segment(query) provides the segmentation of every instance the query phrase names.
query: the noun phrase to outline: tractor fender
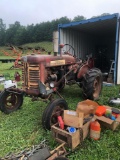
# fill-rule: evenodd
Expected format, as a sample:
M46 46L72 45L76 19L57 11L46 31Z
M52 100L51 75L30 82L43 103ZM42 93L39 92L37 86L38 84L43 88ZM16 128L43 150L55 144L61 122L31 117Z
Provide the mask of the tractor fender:
M77 77L78 79L82 78L84 74L86 74L89 69L89 66L88 65L84 65L81 67L80 68L78 71Z

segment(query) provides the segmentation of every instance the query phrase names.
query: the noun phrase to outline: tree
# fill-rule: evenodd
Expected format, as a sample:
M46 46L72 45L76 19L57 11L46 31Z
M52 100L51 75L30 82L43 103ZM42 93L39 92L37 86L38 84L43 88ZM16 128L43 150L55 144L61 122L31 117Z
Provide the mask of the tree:
M97 16L93 16L90 18L98 18L98 17L110 15L109 13L104 13L102 14Z
M2 19L0 19L0 46L4 45L5 43L5 37L6 25L4 24Z
M83 16L77 15L77 17L76 15L72 21L74 22L77 21L85 20L87 19Z
M5 41L6 43L17 44L16 38L16 34L20 27L21 27L20 22L16 21L14 24L10 24L8 29L7 29L5 37Z
M24 44L28 42L27 37L26 27L22 26L20 26L19 29L18 28L14 37L14 41L16 45L20 45Z
M36 42L35 41L35 28L34 24L30 24L32 25L28 25L26 29L27 33L27 37L28 43Z

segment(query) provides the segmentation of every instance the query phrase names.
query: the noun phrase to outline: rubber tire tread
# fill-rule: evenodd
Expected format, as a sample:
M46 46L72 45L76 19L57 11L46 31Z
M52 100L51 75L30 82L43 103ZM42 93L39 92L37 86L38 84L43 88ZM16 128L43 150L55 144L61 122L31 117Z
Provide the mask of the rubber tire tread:
M19 95L20 97L19 103L18 103L14 109L10 109L10 110L6 108L4 104L4 100L7 95L9 95L9 92L5 91L3 91L1 98L0 96L0 101L1 111L5 113L5 114L9 114L19 109L20 109L21 105L22 107L23 101L23 95Z
M2 91L0 94L0 111L1 109L2 104L1 101L2 95L3 95L5 91Z
M101 85L100 91L99 95L101 94L102 86L103 79L102 76L102 72L97 68L93 68L89 70L88 71L83 78L83 86L82 87L83 91L83 95L85 99L96 100L98 100L99 97L100 96L96 97L93 96L94 90L93 86L95 78L99 76L99 85Z
M45 109L42 116L42 125L45 130L50 130L51 129L50 122L51 117L52 113L56 106L59 106L60 103L66 111L68 109L68 105L66 101L63 99L59 98L59 99L54 100L49 103Z

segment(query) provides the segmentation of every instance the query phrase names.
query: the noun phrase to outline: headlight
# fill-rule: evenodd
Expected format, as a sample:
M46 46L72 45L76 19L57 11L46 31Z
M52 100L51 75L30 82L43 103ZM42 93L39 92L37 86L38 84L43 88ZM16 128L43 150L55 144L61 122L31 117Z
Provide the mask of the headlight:
M50 87L53 88L54 88L54 82L50 82Z

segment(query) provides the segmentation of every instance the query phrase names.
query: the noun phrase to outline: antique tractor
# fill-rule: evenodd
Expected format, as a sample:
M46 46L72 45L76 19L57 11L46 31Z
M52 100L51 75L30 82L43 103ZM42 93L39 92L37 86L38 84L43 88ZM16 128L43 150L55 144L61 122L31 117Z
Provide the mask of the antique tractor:
M102 74L100 70L96 68L93 67L93 60L90 56L86 61L83 62L79 59L76 57L74 48L71 46L67 44L64 45L60 45L61 50L63 51L63 47L70 47L68 50L63 53L60 51L60 55L37 55L33 54L21 57L22 69L22 89L17 88L13 87L6 89L1 93L0 103L1 109L4 113L8 114L16 110L22 106L23 100L23 95L28 96L33 98L31 99L35 99L39 97L42 99L49 99L50 101L43 114L43 117L42 122L44 127L48 129L50 129L51 124L55 123L57 115L58 115L62 114L63 110L68 108L68 106L66 102L60 95L60 99L53 100L53 93L57 92L59 96L59 92L61 90L65 87L66 84L76 84L82 89L83 95L85 99L97 100L98 99L101 92L102 86ZM72 54L70 53L69 52L72 47L73 52Z

